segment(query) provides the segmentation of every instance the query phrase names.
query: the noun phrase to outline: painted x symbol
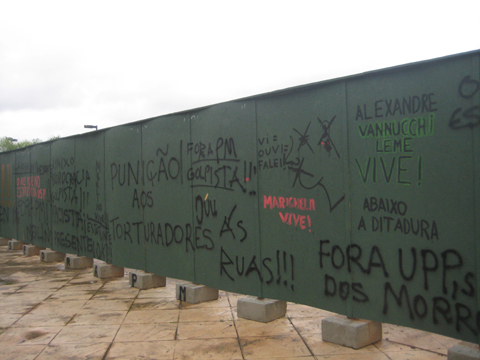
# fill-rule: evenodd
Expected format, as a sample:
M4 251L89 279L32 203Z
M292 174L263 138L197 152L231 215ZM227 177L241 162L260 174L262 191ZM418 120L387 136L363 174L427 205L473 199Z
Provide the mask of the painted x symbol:
M338 157L340 158L340 156L330 135L330 127L331 125L334 121L336 117L336 114L330 121L330 122L326 121L322 121L321 119L317 117L318 120L321 125L324 132L323 133L318 143L318 145L323 145L330 156L330 152L332 148L332 146L335 151Z
M311 123L310 121L303 135L297 130L294 127L293 130L298 134L301 136L297 139L300 141L300 146L299 144L298 151L303 145L307 145L313 153L315 153L308 142L309 135L307 135L309 127Z

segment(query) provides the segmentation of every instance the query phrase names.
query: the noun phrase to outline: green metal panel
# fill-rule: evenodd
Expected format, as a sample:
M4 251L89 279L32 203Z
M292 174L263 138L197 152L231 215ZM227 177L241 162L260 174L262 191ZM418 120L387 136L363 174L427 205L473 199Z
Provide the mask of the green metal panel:
M110 223L110 231L112 239L112 264L141 270L145 269L145 243L141 238L141 229L143 222L142 196L145 176L141 155L142 133L141 125L136 124L116 127L105 131L105 173L106 207Z
M458 92L469 91L460 84L467 77L473 77L471 58L465 57L408 69L361 77L348 83L349 164L351 176L352 244L363 252L357 259L352 280L362 286L369 301L353 303L353 316L436 331L441 327L444 334L477 342L475 279L476 249L474 195L474 150L471 127L459 128L461 123L452 122L458 108L472 105L464 102ZM478 85L478 71L475 79Z
M18 240L28 242L32 240L31 232L32 218L32 198L28 196L29 188L27 179L31 177L31 169L30 148L26 148L17 151L15 161L15 178L17 199L16 204L16 210L18 218L17 225L17 236Z
M77 175L80 180L78 186L82 201L79 204L79 211L82 215L84 222L84 226L79 229L78 236L82 246L78 248L77 252L79 255L86 256L112 263L112 244L111 235L109 229L109 217L106 209L105 194L105 182L106 180L104 152L105 148L104 131L95 131L84 136L75 138L75 167Z
M85 196L82 190L81 185L85 183L85 175L76 171L75 156L75 142L69 139L60 139L52 143L51 150L51 186L52 208L52 222L54 247L58 251L67 253L76 254L83 245L79 237L80 232L86 227L82 206Z
M223 104L193 113L191 117L192 140L187 146L187 156L191 156L191 166L187 173L187 178L193 190L193 195L195 263L195 281L217 288L255 295L261 295L261 285L263 277L261 273L262 265L259 241L257 200L256 145L255 101L243 101Z
M161 275L194 281L194 241L195 227L192 221L192 192L187 177L190 161L187 155L187 146L190 142L190 121L188 117L179 115L165 117L148 121L142 124L142 162L145 173L145 180L144 189L136 206L144 210L144 220L141 227L142 239L146 248L146 271Z
M346 304L338 299L340 283L350 281L348 273L338 275L328 256L319 253L331 254L334 245L344 249L347 244L345 221L347 201L344 168L348 154L345 143L346 132L345 93L343 82L312 89L258 100L257 105L258 139L257 144L259 179L260 233L262 241L262 258L266 260L264 270L266 280L263 286L263 297L281 299L327 308L345 313Z
M11 238L17 238L16 219L16 197L15 172L15 152L10 152L8 153L0 154L1 180L1 189L0 212L0 236Z
M50 143L45 143L36 145L31 148L31 176L29 180L27 177L27 185L29 188L29 196L31 200L32 216L32 221L30 231L30 242L38 246L46 247L50 247L54 246L52 234L51 188L50 177L51 155L51 147Z

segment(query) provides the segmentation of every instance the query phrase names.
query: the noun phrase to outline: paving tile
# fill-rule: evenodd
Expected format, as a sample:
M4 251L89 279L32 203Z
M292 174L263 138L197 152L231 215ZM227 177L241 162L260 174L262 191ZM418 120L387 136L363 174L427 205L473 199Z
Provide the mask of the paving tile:
M385 354L389 360L446 360L445 355L421 350L406 350L408 351L396 352L385 352Z
M23 285L23 284L16 281L15 279L11 278L11 277L14 273L18 272L19 268L17 267L12 267L7 265L1 264L0 265L0 285L3 286Z
M185 360L189 359L201 360L205 359L218 360L238 360L242 359L242 354L237 339L223 338L225 339L217 339L209 341L201 340L179 340L175 341L175 347L174 360Z
M10 328L8 329L0 335L0 343L7 343L13 345L45 345L49 344L51 340L55 337L62 328L63 327L30 327L28 328Z
M229 295L228 297L231 308L232 307L236 308L237 306L238 300L247 297L243 295L237 296L239 295Z
M232 312L230 308L202 308L198 309L191 308L189 309L182 309L180 312L180 322L186 322L197 321L201 322L218 321L226 321L233 320Z
M51 292L26 292L22 293L17 293L6 296L2 301L2 305L7 303L11 303L13 304L19 302L39 303L44 300L48 298L51 294Z
M53 345L73 343L77 344L108 343L112 342L119 329L119 325L102 325L100 326L90 325L88 326L67 326L62 329L51 343Z
M441 359L445 360L445 354L441 354L416 348L409 345L395 343L388 340L383 339L383 340L374 344L381 352L385 354L391 359L399 360L416 359L437 360Z
M417 348L411 346L406 344L403 344L392 342L386 339L382 339L381 341L377 342L373 345L382 352L397 352L406 351L417 350Z
M129 299L133 300L137 297L139 290L140 289L134 288L114 290L106 290L105 291L103 287L99 290L98 290L93 299L103 299L107 300L118 299Z
M214 322L181 322L178 324L177 339L182 340L208 339L229 338L237 338L237 333L235 327L234 321L216 321Z
M351 354L340 354L321 356L316 356L316 359L319 360L327 359L330 360L394 360L393 358L391 359L385 354L381 353L367 354L369 353L353 353ZM407 360L409 358L407 358L403 360Z
M64 279L49 279L51 280L46 280L34 281L29 283L21 289L18 291L21 292L42 291L46 292L48 291L57 290L61 288L67 284L68 280Z
M174 340L177 329L177 323L158 323L154 324L137 324L133 325L123 324L120 328L115 338L115 342L136 342L155 341Z
M137 324L170 323L174 323L178 322L178 319L180 310L149 310L135 311L131 310L133 311L129 311L124 321L124 324Z
M34 327L57 326L63 326L67 324L73 317L75 313L67 314L44 313L36 314L29 314L31 313L25 315L16 322L12 327Z
M36 308L28 314L42 314L46 313L48 314L52 313L57 314L75 314L75 312L82 308L82 307L86 302L86 300L63 300L47 299L39 304Z
M82 310L107 310L111 311L115 310L120 311L128 311L133 303L133 299L129 300L121 300L97 299L93 299L87 301L82 308Z
M76 313L72 320L68 324L68 326L81 325L87 325L91 324L100 325L121 325L127 314L127 311L100 311L84 310Z
M257 336L267 336L284 335L297 334L294 328L288 319L284 317L270 322L268 323L264 323L250 320L240 319L235 322L239 337L241 338Z
M24 284L23 283L19 284L3 285L0 285L0 296L7 295L14 293L19 290L26 286L28 284Z
M376 354L384 354L374 345L370 345L366 347L357 350L347 347L323 341L321 334L315 333L317 334L303 334L302 338L308 346L315 356L321 356L351 355L354 354L358 357L360 353L365 353L368 355L373 357Z
M0 313L0 328L6 328L12 325L24 315L22 314L10 313L8 314Z
M440 344L440 345L444 347L444 349L448 349L460 343L462 341L460 340L432 333L433 340Z
M93 272L91 275L83 274L80 275L72 279L68 282L68 285L80 286L83 285L98 285L103 286L104 282L100 279L94 276L93 277Z
M383 338L396 343L404 344L408 344L414 347L447 355L448 349L461 342L458 340L435 334L410 328L395 325L383 324Z
M1 264L0 271L0 277L5 284L11 285L16 283L17 282L11 279L9 280L6 280L7 277L19 271L19 267L17 266L11 266L3 264Z
M246 319L240 318L238 316L237 307L231 307L232 314L234 321L239 321L244 320Z
M241 338L240 341L245 359L268 358L294 357L303 356L311 356L311 353L298 334L293 334L289 335L264 337L251 337Z
M76 291L63 288L53 293L52 293L48 300L60 300L64 301L69 300L90 300L94 296L97 291L98 290L84 290Z
M171 310L179 309L179 301L175 299L161 298L144 298L140 299L136 299L133 304L131 310Z
M175 288L167 285L167 287L163 287L155 288L144 290L140 290L140 291L137 298L139 299L152 298L175 298L176 296L175 292Z
M0 359L5 360L30 360L37 359L37 356L45 349L46 345L37 345L23 346L19 345L15 346L14 345L10 346L6 346L5 347L3 343L0 347Z
M110 291L117 290L137 289L132 287L129 283L128 278L124 277L122 278L114 279L106 282L102 288L102 290L112 290Z
M321 323L324 317L300 317L296 318L290 318L291 322L297 331L301 334L321 334Z
M99 290L104 285L101 283L97 283L93 282L81 283L73 284L69 282L61 289L63 290L67 290L71 289L72 291L91 290Z
M104 356L110 345L109 343L95 343L91 344L67 344L51 345L46 347L45 349L36 360L68 359L69 360L101 360Z
M317 357L311 356L296 356L294 357L286 357L274 358L270 357L262 358L255 358L255 360L270 360L274 359L285 360L317 360Z
M38 256L28 257L23 256L23 250L19 250L22 256L16 256L15 258L11 259L11 262L24 265L34 264L38 264L39 260L39 258Z
M173 360L174 356L174 349L175 343L172 341L154 341L150 342L114 342L105 359L108 360L135 360L139 359L148 360Z
M44 279L65 279L69 281L73 280L76 276L80 276L77 272L63 271L46 271L46 272L39 277L39 278Z
M17 271L5 277L3 277L3 281L8 282L22 283L23 282L31 282L35 280L39 275L40 274L34 274L27 272L21 271Z
M207 308L213 308L230 307L230 303L229 302L228 297L220 297L216 300L214 300L200 303L196 304L191 304L186 302L182 302L182 308L188 309Z
M32 299L32 301L28 300L11 301L11 299L7 299L0 302L0 314L25 314L40 304L40 301L36 301Z

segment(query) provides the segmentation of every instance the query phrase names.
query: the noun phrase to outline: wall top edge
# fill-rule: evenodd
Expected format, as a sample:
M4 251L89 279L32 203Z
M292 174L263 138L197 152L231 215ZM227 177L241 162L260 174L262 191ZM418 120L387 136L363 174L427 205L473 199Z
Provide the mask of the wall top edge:
M59 140L70 139L80 137L85 137L104 132L115 127L139 125L146 122L170 116L177 116L199 111L222 104L233 102L262 99L307 90L314 87L323 86L344 81L356 79L364 77L378 75L407 70L416 67L427 65L433 63L474 55L480 55L480 49L478 49L425 60L424 60L373 70L341 77L319 81L281 89L270 92L257 94L246 97L240 98L194 108L184 110L172 113L169 113L130 122L97 130L93 132L68 136L35 144L19 149L1 152L1 154L13 153L37 146L52 143Z

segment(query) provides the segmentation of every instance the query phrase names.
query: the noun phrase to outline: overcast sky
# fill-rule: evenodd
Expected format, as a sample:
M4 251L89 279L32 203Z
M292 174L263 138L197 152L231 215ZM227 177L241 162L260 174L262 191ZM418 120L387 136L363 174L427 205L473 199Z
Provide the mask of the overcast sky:
M45 140L53 136L67 136L87 132L83 124L93 124L102 128L285 88L402 64L473 50L480 49L480 0L424 1L284 1L173 1L101 1L0 0L0 137L7 136L22 140L38 138Z

